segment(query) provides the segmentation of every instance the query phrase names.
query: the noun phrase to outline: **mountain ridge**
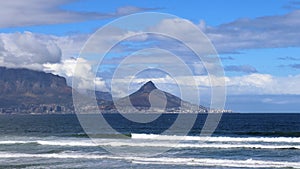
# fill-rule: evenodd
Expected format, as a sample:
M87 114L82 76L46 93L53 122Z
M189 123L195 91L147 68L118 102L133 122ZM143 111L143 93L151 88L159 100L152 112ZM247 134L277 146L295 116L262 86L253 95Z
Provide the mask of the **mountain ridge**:
M0 113L64 113L74 113L72 94L72 88L68 86L64 77L45 72L19 68L12 68L0 67ZM115 105L117 104L121 107L130 107L132 105L138 110L147 110L158 107L163 108L168 112L174 111L178 111L182 109L193 109L198 110L201 112L208 112L205 107L192 104L182 100L178 97L157 88L152 81L149 81L143 85L135 92L125 97L118 99L114 104L111 94L107 92L95 91L89 91L89 93L94 92L100 110L112 112L117 110Z
M207 112L207 108L184 101L180 98L167 92L158 89L152 81L148 81L143 85L135 92L131 94L116 101L117 107L119 108L123 108L127 109L129 107L133 107L138 110L150 110L151 112L150 108L155 108L164 109L164 111L192 111Z
M41 71L37 71L26 69L14 69L10 68L0 67L0 97L14 97L19 96L26 97L30 98L36 102L39 102L40 99L34 99L40 97L47 97L49 103L57 103L66 99L71 99L72 97L71 92L72 94L72 88L67 85L66 79L60 76L51 74L52 73L46 73ZM57 98L62 98L61 100ZM46 100L41 99L44 101Z

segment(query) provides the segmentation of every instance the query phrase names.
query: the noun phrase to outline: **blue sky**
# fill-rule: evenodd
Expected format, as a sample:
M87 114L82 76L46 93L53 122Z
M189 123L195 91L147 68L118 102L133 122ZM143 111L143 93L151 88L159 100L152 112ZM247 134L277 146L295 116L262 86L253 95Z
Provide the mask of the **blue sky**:
M2 2L0 13L4 16L0 20L0 65L11 67L26 67L32 69L46 71L64 76L68 79L72 79L72 69L80 50L89 36L99 28L122 16L143 12L157 12L168 13L189 20L203 31L215 46L221 58L228 84L226 108L241 112L299 112L300 96L300 91L297 87L300 82L300 20L300 1L289 0L275 1L267 0L263 1L255 0L247 0L243 1L233 0L223 1L219 0L205 1L121 1L73 0L55 0L45 3L39 0L29 0L25 2ZM103 90L108 80L110 69L106 69L106 74L98 79L99 90ZM157 80L158 86L171 92L170 87L163 81ZM115 64L117 60L110 55L109 62ZM117 54L123 57L129 51ZM122 46L115 51L123 50ZM144 19L145 23L150 21ZM165 47L169 48L166 42ZM90 76L89 73L83 76ZM137 82L137 86L142 84Z
M206 23L211 26L215 26L242 18L248 18L253 19L257 17L279 15L285 14L293 10L286 6L293 5L293 1L285 0L279 1L275 3L270 0L263 1L255 0L246 0L241 3L239 0L231 0L227 2L219 0L205 1L201 2L197 1L191 1L188 3L184 1L136 1L111 1L83 0L63 3L56 7L67 11L88 12L111 13L115 12L116 9L125 6L134 6L147 9L148 7L150 12L151 11L163 12L173 14L190 20L195 23L199 22L201 20L205 20ZM39 24L36 26L26 26L7 28L2 28L0 32L28 31L32 31L40 33L49 33L57 35L63 35L75 32L89 33L94 31L104 24L114 19L115 18L106 18L108 19L96 20L86 20L83 22L53 24L42 25L44 24ZM298 5L294 5L295 9Z

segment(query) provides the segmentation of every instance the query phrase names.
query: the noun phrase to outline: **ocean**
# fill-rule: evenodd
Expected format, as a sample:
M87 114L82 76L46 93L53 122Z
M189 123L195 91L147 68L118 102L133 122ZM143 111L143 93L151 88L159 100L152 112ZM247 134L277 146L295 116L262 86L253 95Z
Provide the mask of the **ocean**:
M224 169L231 168L300 168L300 114L276 113L249 113L241 114L234 113L230 114L223 114L217 128L211 136L199 136L208 114L199 114L192 128L186 134L182 129L186 124L182 122L182 127L178 126L168 133L164 134L177 118L179 114L165 114L159 117L155 122L145 123L139 123L126 120L120 114L109 114L103 115L115 132L104 128L94 133L88 133L94 137L90 139L81 126L76 115L0 115L0 168L24 168L28 169L47 168L143 168L155 169L167 168L220 168ZM85 115L90 117L100 115ZM192 115L186 114L187 118Z

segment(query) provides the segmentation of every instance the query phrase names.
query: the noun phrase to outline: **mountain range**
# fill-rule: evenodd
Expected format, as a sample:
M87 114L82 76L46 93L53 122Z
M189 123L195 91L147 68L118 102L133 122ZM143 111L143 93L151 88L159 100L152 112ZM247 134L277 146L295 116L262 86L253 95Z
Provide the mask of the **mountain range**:
M67 113L74 112L72 97L72 88L68 86L64 77L48 73L26 69L16 69L0 67L0 113ZM206 108L202 106L198 106L182 100L178 97L157 88L152 81L148 81L138 90L128 96L118 99L113 103L111 94L107 92L96 91L95 93L100 110L107 111L116 110L116 108L126 109L128 111L133 111L129 107L133 107L137 110L149 110L152 108L162 108L166 111L190 110L203 112L207 112Z

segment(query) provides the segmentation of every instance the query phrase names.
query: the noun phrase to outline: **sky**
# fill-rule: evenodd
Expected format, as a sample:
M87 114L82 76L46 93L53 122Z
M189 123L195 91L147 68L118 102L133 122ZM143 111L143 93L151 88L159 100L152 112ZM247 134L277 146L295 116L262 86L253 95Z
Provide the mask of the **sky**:
M125 17L132 14L148 12L167 13L190 22L202 31L217 51L224 73L227 93L225 108L238 112L299 112L300 96L300 47L300 1L290 0L272 1L246 0L242 2L237 0L185 1L140 1L136 0L126 1L68 0L52 0L46 3L39 0L1 2L0 11L1 16L6 16L0 18L0 66L16 68L26 68L54 73L65 77L71 86L73 77L80 77L77 88L89 88L94 87L98 90L107 91L111 90L112 77L117 67L126 57L131 58L139 57L153 67L168 69L170 72L184 69L169 60L166 49L178 55L191 70L193 75L200 90L202 104L209 107L211 96L211 85L207 81L207 67L180 42L170 39L149 34L142 36L124 40L112 48L110 53L104 57L102 66L94 68L93 63L93 57L85 58L80 57L80 52L85 46L87 40L100 28L108 25L117 19ZM187 26L180 26L179 20L175 18L163 18L155 19L151 18L142 18L138 22L148 28L133 28L129 31L118 28L107 29L100 38L107 40L97 46L101 50L107 48L114 41L119 41L143 29L154 31L165 31L178 34L194 45L200 38L191 33L191 28ZM173 77L159 70L142 71L136 75L120 75L119 81L128 83L126 79L132 79L131 92L148 80L153 80L158 87L176 95L181 95L178 86L189 86L189 80L177 84ZM165 56L158 59L153 56L139 51L150 47L164 49L164 51L154 51ZM123 97L126 93L119 91L115 94ZM91 81L94 72L97 72L97 77ZM163 63L166 67L158 67L159 63ZM182 75L178 75L179 79L186 79ZM120 22L122 28L127 22ZM73 73L76 66L78 71Z

